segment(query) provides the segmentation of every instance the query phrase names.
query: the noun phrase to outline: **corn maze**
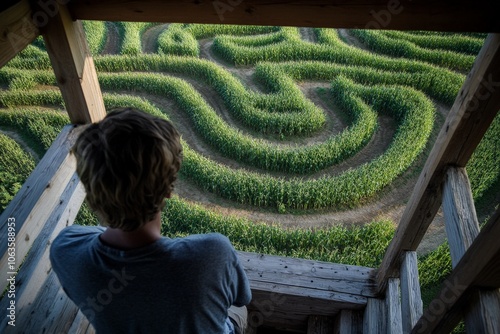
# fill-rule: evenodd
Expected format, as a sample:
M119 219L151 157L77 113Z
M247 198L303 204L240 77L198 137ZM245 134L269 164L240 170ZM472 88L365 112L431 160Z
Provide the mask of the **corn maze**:
M228 235L238 249L377 267L394 230L394 223L378 218L391 208L405 204L440 127L483 43L485 35L441 33L318 29L306 28L179 24L83 22L93 56L106 107L133 106L173 121L183 136L184 159L174 197L163 214L164 233L171 236L216 231ZM42 39L38 39L0 70L0 205L3 210L64 125L69 122ZM476 202L498 200L500 136L500 120L498 116L469 163L468 169ZM422 284L435 284L450 266L446 247L442 246L428 256L429 261L421 261ZM77 220L80 224L95 224L95 219L84 205ZM356 215L367 207L377 207L380 212ZM293 221L298 228L283 228L287 221ZM349 228L352 222L365 226Z

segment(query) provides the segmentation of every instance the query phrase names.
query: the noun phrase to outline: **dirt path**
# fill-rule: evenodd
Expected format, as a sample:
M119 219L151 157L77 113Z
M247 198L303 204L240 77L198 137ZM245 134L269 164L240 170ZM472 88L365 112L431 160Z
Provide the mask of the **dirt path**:
M142 49L143 53L156 53L158 49L158 38L161 33L168 28L170 24L169 23L165 24L161 24L153 26L147 29L142 35L141 41Z
M337 30L339 34L339 35L344 42L349 45L371 52L369 48L362 43L355 37L350 34L348 29L339 29Z
M12 130L8 129L4 127L0 127L0 133L6 135L20 145L21 148L32 156L36 165L40 160L40 158L38 154L32 149L30 147L18 133Z
M101 53L102 55L113 54L119 54L120 48L120 38L117 26L112 22L106 22L106 42L102 52Z

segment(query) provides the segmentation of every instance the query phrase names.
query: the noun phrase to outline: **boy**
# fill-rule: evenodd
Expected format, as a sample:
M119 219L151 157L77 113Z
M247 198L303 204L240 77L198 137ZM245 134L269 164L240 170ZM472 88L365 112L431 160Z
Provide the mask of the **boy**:
M92 324L98 333L243 333L246 325L246 306L251 300L249 283L233 247L226 237L215 233L172 239L161 236L160 213L171 193L182 159L182 151L179 135L170 122L132 108L112 110L101 122L89 126L78 138L72 150L77 160L77 172L87 192L87 201L105 227L70 226L63 230L51 245L50 260L64 290Z

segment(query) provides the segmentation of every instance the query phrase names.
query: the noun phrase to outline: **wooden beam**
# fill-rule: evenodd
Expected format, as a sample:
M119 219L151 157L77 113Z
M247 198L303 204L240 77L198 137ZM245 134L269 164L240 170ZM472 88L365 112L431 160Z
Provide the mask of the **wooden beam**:
M500 43L500 34L490 34L479 54L474 65L458 95L441 130L413 191L392 241L387 250L376 277L377 291L382 294L389 277L397 277L403 252L416 250L425 233L441 204L441 191L442 183L447 166L451 165L464 167L500 108Z
M106 113L99 84L97 79L97 75L87 43L81 22L73 22L65 6L60 5L54 0L52 9L51 18L43 28L42 31L49 57L71 121L75 124L80 124L96 122L104 118Z
M65 187L74 175L76 163L74 156L70 155L69 151L81 130L81 127L77 128L68 124L62 131L11 202L0 216L0 221L4 222L0 227L0 268L10 268L0 272L0 279L2 291L7 283L8 272L16 272L22 261L44 227L45 222L50 218L55 208L65 204L60 202ZM16 261L11 267L7 250L8 240L8 221L15 221L16 247Z
M451 258L453 267L455 267L479 233L479 226L469 181L465 168L450 167L447 171L444 183L443 192L443 211L446 230L450 247ZM468 310L465 314L465 321L467 332L472 333L500 333L500 321L494 322L489 314L500 314L500 295L498 290L488 290L484 291L478 290L470 294L469 299L474 300L468 304Z
M30 6L27 0L18 2L0 13L0 68L4 65L18 53L33 41L39 34L38 27L32 22L32 14Z
M469 297L474 295L478 288L483 288L496 289L500 288L500 266L498 265L500 257L500 242L497 241L500 237L500 209L499 208L482 229L479 234L454 269L448 278L444 281L442 289L435 299L431 302L414 328L412 333L440 333L447 332L455 326L462 316L464 310L470 302ZM492 318L492 321L498 321L498 316Z
M179 22L184 23L200 23L258 25L271 25L309 27L358 28L405 30L468 31L500 32L500 24L497 19L494 3L486 0L474 1L470 0L453 3L446 1L377 0L367 1L357 0L353 1L329 0L298 0L293 2L285 0L231 0L209 1L169 1L147 0L136 1L114 0L103 1L99 0L72 0L69 5L73 17L77 19L109 21Z
M410 333L412 328L414 327L418 320L422 316L423 306L419 281L417 258L417 255L415 251L406 251L404 255L401 268L401 298L402 320L402 332L405 334Z

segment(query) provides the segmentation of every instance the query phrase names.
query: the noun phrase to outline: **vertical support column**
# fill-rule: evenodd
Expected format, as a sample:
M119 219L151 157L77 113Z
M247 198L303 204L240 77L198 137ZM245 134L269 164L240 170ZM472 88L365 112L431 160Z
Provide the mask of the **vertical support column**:
M410 332L422 315L423 311L423 303L422 303L417 264L417 255L415 251L408 251L403 254L402 266L400 271L401 277L401 298L402 320L402 332L406 334Z
M386 334L387 332L385 305L384 300L376 298L369 298L365 310L363 318L363 333L368 334Z
M332 334L334 330L334 322L332 317L322 316L309 316L308 321L308 325L307 334Z
M335 319L334 331L332 332L335 334L362 334L362 314L360 311L348 310L341 310Z
M446 174L443 190L443 208L446 230L450 247L452 262L452 266L455 267L479 233L479 227L469 182L465 168L449 167ZM465 313L465 321L467 332L472 333L500 333L500 323L497 318L500 313L500 291L497 289L488 291L480 290L472 293L471 300ZM487 314L497 315L493 318ZM491 321L496 318L498 321Z
M388 286L387 286L385 302L386 302L387 316L387 333L398 334L402 332L401 302L400 299L400 282L399 278L390 278L388 281Z
M45 9L51 18L41 31L44 38L50 60L70 118L71 122L75 124L80 124L96 122L102 119L106 113L99 84L97 79L97 75L85 36L81 22L72 20L66 6L60 5L54 0L50 5L46 5Z

